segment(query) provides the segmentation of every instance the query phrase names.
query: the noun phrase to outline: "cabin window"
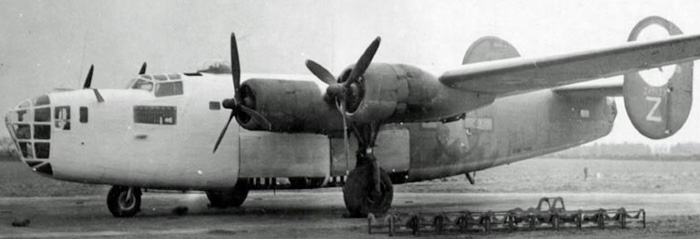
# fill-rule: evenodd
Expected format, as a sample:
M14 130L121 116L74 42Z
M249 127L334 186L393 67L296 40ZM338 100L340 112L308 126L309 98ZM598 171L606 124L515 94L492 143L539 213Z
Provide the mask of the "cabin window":
M50 125L34 125L34 139L50 139L51 135Z
M59 107L55 107L54 123L54 127L57 129L64 130L70 130L71 127L70 122L71 115L70 108L69 106L57 106Z
M137 123L153 124L168 125L175 125L176 123L177 108L173 106L134 106L134 122Z
M211 101L210 100L209 105L210 110L220 110L221 106L219 102L217 101Z
M51 111L50 113L50 108L46 107L48 108L39 108L35 109L34 116L34 121L39 122L49 122L50 118Z
M86 107L80 107L79 110L79 115L80 113L79 120L82 123L87 123L88 121L88 108Z
M43 159L48 159L50 154L50 145L49 143L37 142L34 144L36 158Z
M174 82L170 82L158 83L156 86L155 95L156 97L160 97L178 95L182 95L183 93L183 85L181 81L178 81Z

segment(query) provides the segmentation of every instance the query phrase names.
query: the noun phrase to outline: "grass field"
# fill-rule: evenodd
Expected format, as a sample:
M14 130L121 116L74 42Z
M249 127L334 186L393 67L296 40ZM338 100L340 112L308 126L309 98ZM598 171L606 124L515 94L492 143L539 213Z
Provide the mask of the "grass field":
M656 161L608 160L531 159L478 172L476 173L476 185L470 185L463 175L442 179L394 186L396 192L460 192L483 193L513 192L572 193L599 192L644 193L700 193L700 162L690 161L674 161L670 162ZM53 196L105 195L108 189L106 185L91 185L60 181L41 176L31 171L26 165L16 161L0 161L0 197ZM587 167L589 172L589 178L583 181L583 169Z

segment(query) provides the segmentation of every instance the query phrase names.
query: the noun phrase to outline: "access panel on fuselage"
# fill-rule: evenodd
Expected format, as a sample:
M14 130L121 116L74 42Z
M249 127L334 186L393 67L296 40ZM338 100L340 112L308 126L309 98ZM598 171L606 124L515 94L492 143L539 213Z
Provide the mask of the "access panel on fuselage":
M398 124L383 125L377 137L376 147L374 149L375 156L378 160L378 164L389 173L397 173L406 172L409 170L411 146L410 145L410 133L406 126ZM331 137L331 176L345 176L350 171L355 168L355 156L357 148L357 142L354 136L350 135L349 140L347 153L342 135L338 137ZM345 157L348 153L349 157Z
M287 134L258 131L248 131L241 128L240 135L240 166L239 177L244 178L287 177L328 177L330 168L330 149L328 137L320 134Z

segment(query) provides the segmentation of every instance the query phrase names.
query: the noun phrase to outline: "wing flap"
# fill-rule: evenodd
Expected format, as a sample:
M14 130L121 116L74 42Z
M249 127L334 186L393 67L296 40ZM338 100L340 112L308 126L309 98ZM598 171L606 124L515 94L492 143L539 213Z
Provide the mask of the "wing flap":
M558 87L551 90L560 95L571 97L581 98L590 97L616 97L623 96L623 83L621 79L603 79L606 81L594 81L586 82Z
M536 58L519 58L465 65L458 69L445 72L440 78L441 82L454 88L470 91L507 95L523 93L528 91L556 87L601 78L609 77L642 70L694 60L700 58L700 35L685 35L672 37L657 41L627 43L620 46L590 51L555 56Z

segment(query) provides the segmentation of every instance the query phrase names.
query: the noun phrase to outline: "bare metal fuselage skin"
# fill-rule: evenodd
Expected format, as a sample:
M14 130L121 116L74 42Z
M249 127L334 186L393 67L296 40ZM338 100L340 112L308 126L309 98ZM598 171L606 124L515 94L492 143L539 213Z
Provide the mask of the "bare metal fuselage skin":
M356 143L352 136L347 152L342 134L280 133L248 131L233 122L217 154L212 154L213 145L230 112L219 105L221 99L230 98L232 90L230 75L204 74L200 76L179 75L174 82L182 82L182 94L158 96L152 91L134 89L114 90L99 90L106 102L97 102L92 89L48 93L49 103L43 104L30 99L12 110L6 115L6 124L22 155L22 160L36 172L56 179L87 183L132 186L148 188L204 190L233 187L240 178L312 177L327 178L344 176L354 168ZM611 131L616 112L614 101L606 97L581 98L561 96L549 90L541 90L496 99L492 104L466 113L464 117L448 122L387 124L382 127L375 150L380 165L391 174L396 183L412 182L473 172L569 148L603 137Z

